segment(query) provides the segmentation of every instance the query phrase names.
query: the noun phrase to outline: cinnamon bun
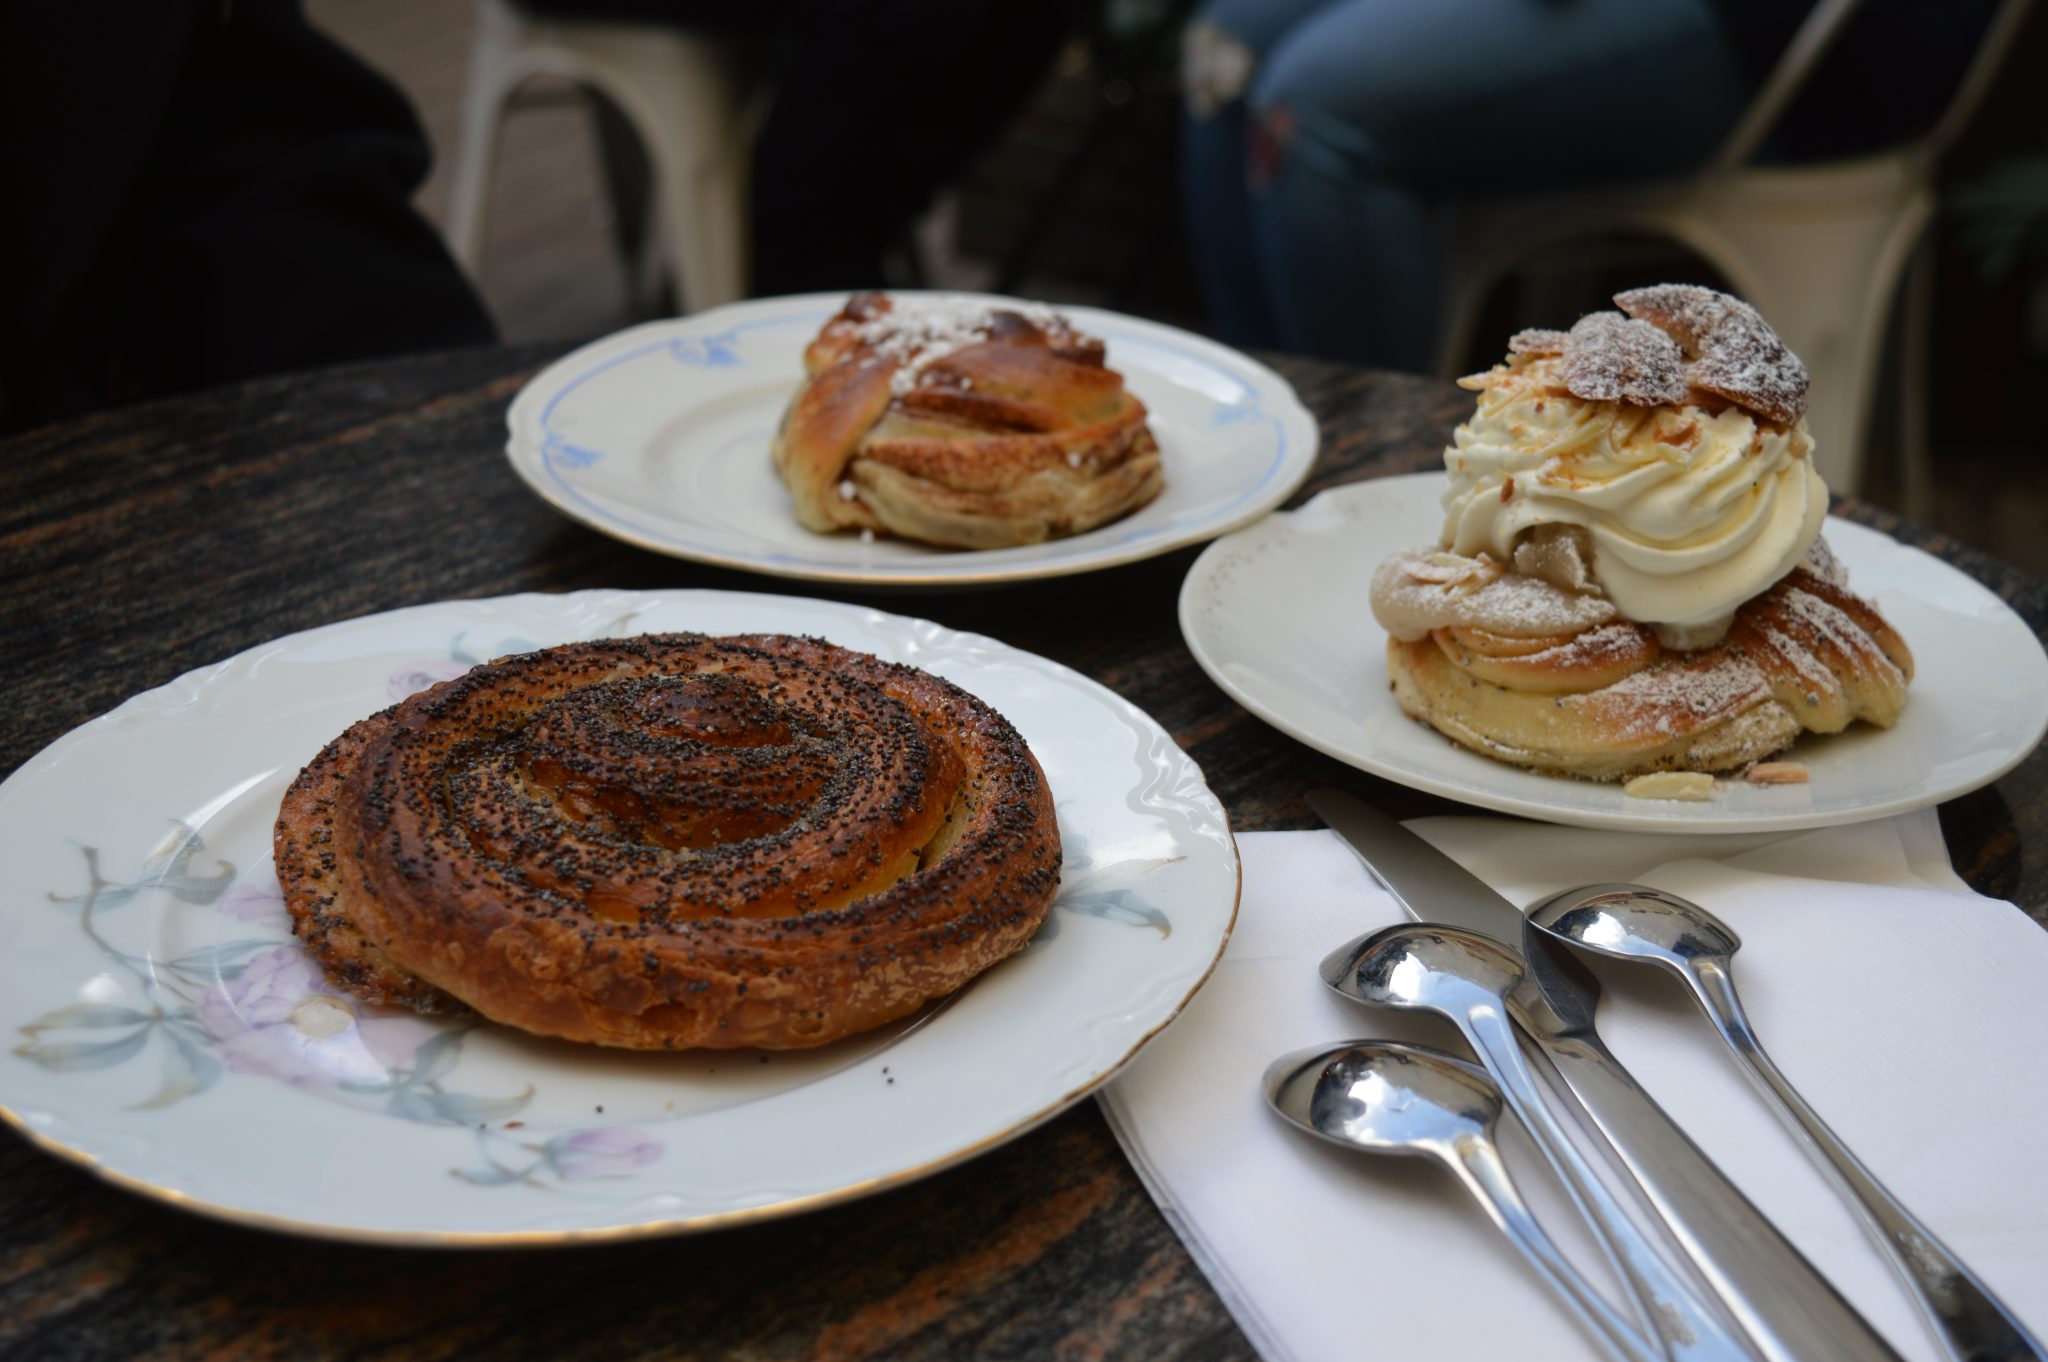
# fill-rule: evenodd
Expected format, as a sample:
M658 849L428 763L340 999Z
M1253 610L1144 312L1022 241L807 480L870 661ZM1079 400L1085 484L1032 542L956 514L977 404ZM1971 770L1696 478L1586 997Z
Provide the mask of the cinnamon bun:
M950 547L982 549L1029 544L1085 531L1130 513L1154 499L1164 487L1158 447L1146 423L1147 410L1106 363L1104 342L1081 334L1050 309L1021 304L1009 307L951 295L895 297L855 294L805 351L806 382L786 411L771 453L800 523L812 531L864 530Z

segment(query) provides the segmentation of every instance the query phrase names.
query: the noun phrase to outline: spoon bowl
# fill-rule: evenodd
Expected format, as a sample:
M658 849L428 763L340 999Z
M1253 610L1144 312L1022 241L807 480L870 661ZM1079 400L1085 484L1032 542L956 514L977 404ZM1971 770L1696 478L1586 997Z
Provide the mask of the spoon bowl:
M1639 1317L1675 1362L1725 1362L1754 1355L1670 1267L1621 1206L1547 1104L1539 1082L1522 1053L1511 1019L1511 998L1525 981L1528 969L1521 955L1492 937L1439 924L1417 923L1388 927L1345 945L1322 961L1320 976L1339 994L1370 1005L1439 1014L1457 1027L1566 1187L1628 1291Z
M1694 961L1724 961L1739 949L1742 941L1732 928L1690 901L1642 885L1600 884L1566 891L1536 904L1527 915L1529 924L1550 936L1602 955L1657 964L1683 974Z
M1304 1131L1336 1145L1379 1153L1423 1155L1450 1162L1457 1140L1474 1138L1491 1139L1503 1105L1497 1091L1480 1068L1436 1051L1401 1044L1361 1042L1294 1052L1275 1061L1264 1074L1264 1097L1274 1111Z
M1419 1155L1437 1160L1457 1178L1612 1362L1658 1362L1657 1352L1623 1321L1555 1247L1528 1210L1501 1159L1493 1134L1503 1099L1483 1069L1434 1050L1391 1042L1354 1041L1293 1052L1271 1063L1261 1084L1267 1103L1280 1117L1304 1132L1341 1147L1378 1154Z
M1319 969L1326 984L1345 997L1372 1005L1437 1012L1456 1020L1467 1014L1475 1002L1506 997L1521 983L1526 971L1519 955L1486 936L1429 925L1394 925L1354 941L1327 956Z

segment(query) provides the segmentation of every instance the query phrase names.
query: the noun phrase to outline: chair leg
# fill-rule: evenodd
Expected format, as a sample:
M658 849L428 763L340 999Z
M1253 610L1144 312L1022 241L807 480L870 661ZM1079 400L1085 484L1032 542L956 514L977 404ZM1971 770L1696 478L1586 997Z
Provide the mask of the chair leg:
M1901 324L1900 376L1897 388L1902 511L1922 526L1930 524L1933 511L1929 403L1932 355L1931 339L1935 298L1936 253L1931 234L1922 239L1915 251L1905 279Z
M619 254L628 301L640 316L660 315L664 265L659 252L648 249L658 227L648 153L632 122L600 89L588 87L589 102L595 124L602 172L612 213L611 232Z
M683 311L697 311L739 300L746 295L744 173L737 167L726 169L672 158L662 167L660 195L669 253L676 269Z
M685 310L694 311L738 300L746 295L746 220L750 138L743 91L725 55L703 45L682 39L671 42L642 42L609 54L620 86L606 90L635 123L654 166L656 196L669 257Z
M478 275L483 254L484 230L505 103L524 74L517 57L520 21L501 0L480 0L475 13L477 27L464 94L457 145L452 166L447 238L451 253L472 279Z
M699 309L737 300L745 294L747 182L755 126L745 78L727 47L675 31L614 24L567 24L527 21L509 0L477 0L477 31L451 198L450 237L452 251L472 272L480 255L495 144L505 98L527 75L544 72L591 86L624 116L654 166L654 193L667 254L687 307Z

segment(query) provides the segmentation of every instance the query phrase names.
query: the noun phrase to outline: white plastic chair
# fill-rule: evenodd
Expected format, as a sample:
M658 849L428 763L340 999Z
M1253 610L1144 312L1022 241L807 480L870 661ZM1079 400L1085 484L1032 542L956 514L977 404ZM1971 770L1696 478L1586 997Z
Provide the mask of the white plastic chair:
M1674 239L1699 253L1765 315L1813 376L1808 421L1816 441L1815 464L1833 490L1855 493L1865 464L1865 440L1892 299L1936 204L1934 165L1979 103L2025 14L2030 0L2004 0L1942 120L1919 142L1843 162L1784 166L1753 166L1751 158L1862 0L1820 0L1731 134L1706 168L1682 182L1577 192L1563 197L1474 204L1461 212L1452 250L1452 280L1438 357L1440 372L1451 373L1468 355L1480 309L1494 286L1537 249L1597 233L1629 230ZM1907 294L1908 353L1902 394L1907 512L1923 515L1927 499L1927 453L1913 426L1924 425L1925 341L1931 290L1919 281Z
M469 75L452 175L448 236L452 253L473 276L479 270L498 137L511 95L536 74L562 77L598 90L620 110L646 147L654 179L652 202L664 253L675 275L683 307L693 311L737 300L746 294L747 194L750 153L758 122L746 64L729 44L666 25L558 20L529 13L511 0L477 0Z

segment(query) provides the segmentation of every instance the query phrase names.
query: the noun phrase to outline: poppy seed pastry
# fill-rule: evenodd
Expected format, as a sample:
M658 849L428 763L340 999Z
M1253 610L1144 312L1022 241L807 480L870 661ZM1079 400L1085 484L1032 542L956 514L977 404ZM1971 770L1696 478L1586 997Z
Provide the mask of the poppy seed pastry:
M287 792L276 827L276 862L296 931L336 983L369 1001L475 1013L538 1034L633 1049L815 1046L882 1024L952 991L1028 942L1057 894L1061 846L1044 775L1017 731L985 703L932 674L803 637L669 635L568 645L490 662L351 727L309 764Z
M1619 294L1620 312L1592 313L1567 331L1526 330L1511 338L1506 362L1461 382L1480 398L1444 455L1450 478L1439 544L1384 560L1370 587L1373 615L1388 630L1388 682L1403 710L1472 750L1539 771L1612 781L1661 770L1740 770L1784 750L1803 732L1835 733L1858 721L1889 728L1901 713L1914 664L1909 648L1872 605L1854 596L1820 535L1828 504L1803 418L1808 374L1751 306L1698 286L1666 285Z
M1035 543L1082 532L1128 514L1154 499L1164 486L1158 447L1146 423L1147 411L1105 362L1105 347L1045 307L1007 306L951 295L856 294L806 348L806 382L786 411L771 452L799 522L812 531L865 530L949 547L984 549Z

